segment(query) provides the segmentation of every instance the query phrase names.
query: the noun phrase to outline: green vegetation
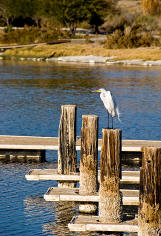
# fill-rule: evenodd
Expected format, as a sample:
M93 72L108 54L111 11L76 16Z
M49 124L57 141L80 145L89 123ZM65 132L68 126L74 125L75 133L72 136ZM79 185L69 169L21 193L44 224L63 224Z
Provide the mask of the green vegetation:
M67 32L58 30L60 29L53 28L43 29L45 30L40 29L37 27L32 27L26 26L22 29L16 30L11 30L6 33L1 34L1 35L0 39L1 43L6 43L11 44L16 43L20 44L37 43L46 42L50 42L57 39L61 39L69 37Z
M92 29L96 34L102 31L108 36L104 46L106 48L112 49L119 48L131 48L157 46L161 45L161 14L160 0L90 0L13 0L0 0L0 26L6 26L5 31L0 31L0 44L21 44L34 43L49 42L58 39L79 37L83 37L75 34L77 28L83 26ZM67 33L61 29L65 27L69 29ZM13 26L23 27L20 29L13 29ZM138 4L130 4L135 1ZM89 40L87 38L88 44L90 41L90 37ZM127 6L128 11L125 10Z
M50 24L54 27L63 26L71 28L71 33L75 33L75 28L76 30L77 25L84 21L88 22L96 28L104 22L104 17L106 16L109 9L112 9L113 3L108 0L49 0L0 0L0 21L2 25L6 25L19 26L22 24L36 25L40 27Z

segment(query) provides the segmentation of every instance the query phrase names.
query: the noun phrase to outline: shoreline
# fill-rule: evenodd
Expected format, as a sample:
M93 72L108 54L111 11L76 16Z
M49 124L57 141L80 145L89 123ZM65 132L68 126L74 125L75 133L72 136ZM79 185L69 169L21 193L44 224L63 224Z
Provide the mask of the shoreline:
M149 60L145 61L140 59L126 60L114 60L117 59L113 56L114 57L105 57L89 55L90 56L68 56L64 57L52 58L46 59L46 61L53 61L70 62L79 62L84 63L95 64L100 63L108 65L120 64L125 65L132 65L149 66L161 66L161 60L157 60L155 61Z
M144 66L161 66L161 60L145 60L141 59L123 60L117 60L115 56L109 57L96 56L92 55L87 55L89 56L73 56L55 57L45 58L23 57L16 57L14 56L6 59L5 57L1 56L0 55L0 60L10 60L27 61L31 61L38 62L42 61L51 62L55 62L74 63L82 63L94 65L94 64L115 65L125 65Z
M16 60L23 61L27 60L36 61L42 61L76 63L100 64L109 65L116 65L114 64L123 65L150 66L161 66L161 48L157 47L124 49L108 49L104 47L104 45L95 43L91 44L84 43L61 43L63 44L47 45L41 45L29 47L19 48L13 49L9 49L5 51L0 54L0 60Z

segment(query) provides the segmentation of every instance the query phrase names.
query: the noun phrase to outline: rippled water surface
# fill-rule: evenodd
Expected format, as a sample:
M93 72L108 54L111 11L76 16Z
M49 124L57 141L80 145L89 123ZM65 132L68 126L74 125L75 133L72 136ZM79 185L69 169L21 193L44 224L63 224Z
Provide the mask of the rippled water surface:
M56 64L43 62L39 63L21 62L12 62L2 61L0 64L0 134L19 135L48 136L57 136L60 114L60 107L64 104L77 104L77 135L80 135L81 120L82 114L95 114L99 116L99 135L101 138L101 131L103 127L107 127L107 115L98 94L91 93L92 90L99 88L105 88L111 90L115 96L121 112L121 124L116 119L114 124L116 128L122 129L124 139L138 139L161 140L160 126L161 112L161 68L155 67L130 67L95 65L79 64ZM67 224L77 212L77 206L73 203L60 203L44 202L43 195L49 187L56 186L57 182L51 181L29 182L25 180L24 176L30 168L51 168L56 167L57 153L53 151L47 153L48 163L36 165L37 164L0 164L0 236L19 235L80 235L68 232Z

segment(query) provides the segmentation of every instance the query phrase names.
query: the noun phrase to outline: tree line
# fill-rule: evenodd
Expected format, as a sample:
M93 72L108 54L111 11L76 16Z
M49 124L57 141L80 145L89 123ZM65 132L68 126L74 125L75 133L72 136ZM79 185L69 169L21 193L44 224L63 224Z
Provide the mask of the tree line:
M118 0L0 0L0 26L15 26L34 25L40 27L43 25L51 23L52 25L69 27L72 34L78 25L82 22L86 21L90 26L94 28L95 32L98 32L98 28L104 21L106 17L109 13L114 12L118 10L116 6ZM160 0L142 0L142 6L144 14L160 14Z
M63 26L70 28L71 32L75 31L77 25L84 21L86 21L95 28L96 32L98 30L98 26L102 24L106 15L107 15L108 11L112 11L114 8L114 2L110 0L0 0L0 21L1 25L6 26L12 25L21 26L24 24L35 25L39 27L46 23L52 22L56 25L60 24Z

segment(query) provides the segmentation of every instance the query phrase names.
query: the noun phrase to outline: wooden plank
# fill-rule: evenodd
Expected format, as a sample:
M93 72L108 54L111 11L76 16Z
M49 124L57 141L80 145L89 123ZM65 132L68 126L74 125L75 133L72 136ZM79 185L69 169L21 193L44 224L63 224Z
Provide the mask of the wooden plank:
M128 183L133 184L139 184L140 182L140 171L122 171L122 175L120 181L121 184L130 184Z
M34 170L30 170L25 176L26 179L30 181L48 180L67 181L71 180L72 181L79 181L80 179L79 172L69 175L62 175L58 174L57 169L32 169ZM140 172L138 171L122 171L122 179L119 181L122 183L127 183L138 184L140 180ZM98 175L98 182L100 178Z
M16 136L4 135L0 135L0 149L21 149L28 150L26 149L37 150L58 150L58 138L48 137L44 137L26 136Z
M21 149L28 150L26 149L39 150L58 150L58 138L56 137L46 137L26 136L20 136L4 135L0 135L0 149ZM122 143L122 151L128 152L126 151L135 152L141 152L141 148L143 147L152 146L157 147L161 147L161 141L157 141L149 140L150 141L144 140L123 140ZM77 137L76 144L76 149L80 151L80 137ZM100 138L98 141L98 149L101 150L102 141Z
M73 188L67 189L69 188L64 188L50 187L46 193L44 195L44 199L47 201L67 201L86 202L99 202L99 200L100 198L98 193L89 195L80 195L79 193L79 189L77 188ZM123 205L138 205L139 203L139 190L122 190L124 189L120 190L123 195Z
M106 231L123 232L138 232L138 223L136 219L124 221L120 223L106 224L99 222L99 216L84 216L80 215L80 216L73 217L73 218L69 224L68 225L69 230L72 231Z
M32 169L34 170L30 170L26 176L25 174L25 178L30 181L48 180L67 181L79 181L80 177L79 178L79 173L75 173L68 175L58 174L58 173L57 169Z

